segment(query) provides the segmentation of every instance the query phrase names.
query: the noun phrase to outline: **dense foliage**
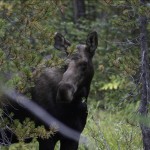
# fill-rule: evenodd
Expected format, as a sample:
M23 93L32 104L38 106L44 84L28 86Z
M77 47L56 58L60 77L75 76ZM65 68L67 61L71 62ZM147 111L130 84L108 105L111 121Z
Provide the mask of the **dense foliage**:
M138 0L123 1L123 0L106 1L94 0L93 1L85 0L85 15L77 19L74 15L74 2L67 0L62 1L60 0L43 1L37 0L27 1L19 0L4 0L0 2L0 71L3 82L7 85L16 88L19 92L27 94L28 88L33 86L34 77L45 67L59 66L65 61L59 56L63 55L63 52L56 51L53 47L53 37L55 32L62 32L73 44L69 52L71 53L77 41L82 42L87 34L92 30L96 30L99 35L99 44L94 61L95 65L95 76L92 83L89 104L93 108L89 110L102 120L100 115L104 116L110 113L113 113L111 121L106 123L118 123L119 118L121 118L121 124L126 124L123 128L119 123L115 129L120 131L127 136L125 130L132 130L131 125L136 126L132 113L137 111L138 103L140 96L140 63L139 22L138 17L143 14L149 17L150 11L149 3L146 5L140 5ZM101 133L103 129L98 132L99 128L99 119L93 128L91 125L97 121L90 116L89 119L87 128L85 130L85 134L93 137L97 143L104 143L98 146L101 149L111 149L106 146L114 144L110 139L105 139L103 134ZM127 145L129 149L137 149L139 146L130 148L130 144L136 144L136 140ZM110 146L113 149L119 149L119 143L116 147ZM148 24L147 29L149 32L150 28L150 24ZM109 144L106 143L106 140L110 140ZM99 109L105 111L99 113ZM0 123L0 127L5 125ZM110 127L113 133L113 127ZM121 144L122 148L125 144ZM91 127L93 130L90 133ZM118 118L114 115L117 114ZM117 141L120 142L121 138Z

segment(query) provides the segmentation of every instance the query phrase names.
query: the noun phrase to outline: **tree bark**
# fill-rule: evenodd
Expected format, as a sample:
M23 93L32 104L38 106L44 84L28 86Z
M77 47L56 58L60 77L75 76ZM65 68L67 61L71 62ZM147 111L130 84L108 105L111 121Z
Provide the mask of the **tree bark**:
M73 4L74 14L74 22L76 23L77 22L79 18L84 17L85 17L85 0L73 0Z
M147 119L148 110L148 106L150 95L150 82L149 84L150 78L148 57L148 52L147 35L147 17L145 15L141 15L139 16L140 30L140 37L141 55L141 83L142 87L141 92L141 101L139 109L139 112L141 116L141 117L145 118L141 120ZM140 124L142 132L143 144L143 146L144 150L150 150L150 128L143 122L140 123ZM142 6L143 4L144 6L145 2L144 0L140 0Z

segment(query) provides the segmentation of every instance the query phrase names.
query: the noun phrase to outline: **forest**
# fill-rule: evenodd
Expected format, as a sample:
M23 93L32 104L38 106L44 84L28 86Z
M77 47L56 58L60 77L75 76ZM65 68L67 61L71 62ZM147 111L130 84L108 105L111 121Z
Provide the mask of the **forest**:
M4 87L6 94L9 89L14 89L19 93L21 93L30 100L31 96L28 89L34 86L34 77L40 73L42 69L49 67L61 67L65 62L64 58L65 52L57 50L54 46L54 36L57 32L61 34L72 43L67 52L70 56L74 52L75 46L80 43L84 43L87 36L90 32L96 31L98 35L98 45L93 60L95 73L91 83L90 92L87 102L88 108L88 115L85 127L79 143L79 150L150 150L150 122L149 118L150 90L150 66L149 62L150 54L150 1L148 0L49 0L1 0L0 3L0 90L0 134L3 128L8 128L8 119L3 116L3 103L5 103L2 92ZM9 128L16 134L19 141L17 144L5 145L1 146L2 141L0 138L0 150L39 150L38 137L47 138L54 134L54 130L46 131L43 126L35 127L34 122L27 118L22 123L17 120L13 120L13 124L9 124ZM29 143L24 143L25 139L31 137L34 139ZM60 146L58 142L55 150L59 149ZM13 116L13 113L9 115Z

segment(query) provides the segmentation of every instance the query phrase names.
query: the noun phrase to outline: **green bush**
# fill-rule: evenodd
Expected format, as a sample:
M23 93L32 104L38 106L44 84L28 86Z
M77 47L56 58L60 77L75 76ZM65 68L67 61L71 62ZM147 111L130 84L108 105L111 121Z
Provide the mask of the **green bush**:
M39 143L36 141L32 141L32 142L28 144L22 143L13 144L9 147L0 147L1 150L39 150Z

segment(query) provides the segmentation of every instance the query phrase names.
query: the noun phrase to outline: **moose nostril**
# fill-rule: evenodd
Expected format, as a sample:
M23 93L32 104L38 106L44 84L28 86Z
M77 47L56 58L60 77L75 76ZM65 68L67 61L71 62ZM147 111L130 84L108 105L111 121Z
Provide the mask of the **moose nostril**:
M60 103L67 102L71 102L73 98L75 91L74 87L70 84L61 84L58 89L57 93L57 97L56 98L57 102L62 102Z

